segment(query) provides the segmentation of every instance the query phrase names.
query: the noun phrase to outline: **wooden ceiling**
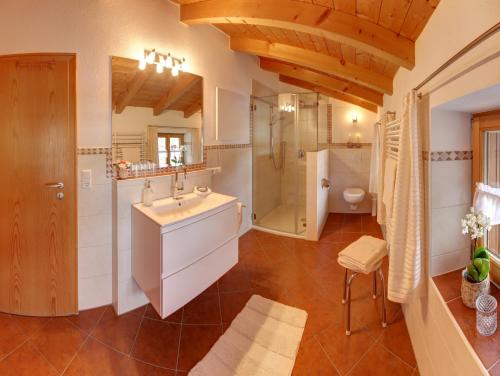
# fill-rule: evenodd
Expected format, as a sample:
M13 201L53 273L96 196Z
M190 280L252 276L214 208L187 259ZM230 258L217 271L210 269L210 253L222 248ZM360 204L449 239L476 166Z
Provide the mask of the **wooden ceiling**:
M306 89L326 93L342 95L345 101L368 104L363 107L373 110L382 105L383 94L392 94L392 81L400 66L411 70L415 63L414 43L438 4L440 0L174 0L180 7L180 21L188 25L203 24L212 24L230 37L230 46L233 50L260 56L262 69L278 73L282 81L293 79L296 85Z
M159 115L166 110L183 111L186 119L202 109L203 84L201 77L181 71L177 77L173 77L167 69L161 74L157 73L154 66L148 66L146 70L138 70L138 60L117 57L112 57L112 97L113 107L116 113L120 113L128 106L153 108L154 115Z

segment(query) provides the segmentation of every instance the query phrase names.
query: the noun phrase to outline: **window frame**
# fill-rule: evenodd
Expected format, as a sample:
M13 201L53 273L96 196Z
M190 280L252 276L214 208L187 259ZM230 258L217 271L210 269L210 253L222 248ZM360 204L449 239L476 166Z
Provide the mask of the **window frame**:
M165 138L166 140L167 165L167 166L171 166L171 159L172 155L171 154L171 148L170 139L173 138L180 138L179 145L183 145L184 143L184 134L182 133L168 133L162 132L157 134L157 140L161 138ZM158 160L160 159L159 156L160 152L158 149Z
M472 195L474 195L476 184L478 182L482 182L484 177L484 152L485 132L490 131L500 131L500 110L491 111L482 113L474 114L472 120L472 150L473 154L472 165ZM490 262L490 277L495 283L500 284L500 257L494 254Z

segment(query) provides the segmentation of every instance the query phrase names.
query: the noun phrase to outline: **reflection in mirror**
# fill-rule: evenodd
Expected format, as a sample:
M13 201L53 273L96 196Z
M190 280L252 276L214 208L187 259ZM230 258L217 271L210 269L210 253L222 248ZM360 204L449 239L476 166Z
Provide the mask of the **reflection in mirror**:
M113 112L112 118L113 146L113 159L127 161L134 164L154 163L158 167L163 168L202 163L202 131L203 83L202 77L181 71L175 78L168 68L158 74L154 65L147 66L144 70L139 69L139 61L120 57L112 57L112 90Z

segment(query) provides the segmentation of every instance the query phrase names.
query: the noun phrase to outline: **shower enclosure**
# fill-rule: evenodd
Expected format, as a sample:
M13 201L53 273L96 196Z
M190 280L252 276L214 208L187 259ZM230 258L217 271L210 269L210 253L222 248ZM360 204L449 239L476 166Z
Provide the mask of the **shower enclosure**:
M281 94L273 96L256 98L252 98L253 132L253 221L254 227L273 232L294 236L303 236L306 229L306 156L308 152L318 151L322 147L327 147L327 107L328 99L316 93L303 93L299 94Z

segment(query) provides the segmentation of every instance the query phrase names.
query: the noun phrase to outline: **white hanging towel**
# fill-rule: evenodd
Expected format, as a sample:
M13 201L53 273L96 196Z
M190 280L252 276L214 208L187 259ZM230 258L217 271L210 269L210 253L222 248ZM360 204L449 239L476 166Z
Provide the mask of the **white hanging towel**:
M384 188L383 195L382 199L386 209L386 218L392 218L392 211L394 195L394 188L396 176L397 166L397 162L392 158L387 158L385 163L384 180Z
M421 148L421 136L418 124L417 109L417 91L413 91L405 97L403 115L401 122L401 127L399 151L393 202L391 226L389 267L388 286L388 298L392 301L402 303L408 302L411 296L423 280L423 261L424 233L423 214L424 216L422 155Z
M382 199L384 187L383 186L384 181L385 165L385 161L384 152L386 147L385 145L386 117L387 116L382 116L379 128L378 136L379 138L379 159L377 182L377 193L378 197L377 204L377 220L378 224L382 225L386 224L386 213L385 206Z
M375 123L373 127L373 137L371 151L370 169L369 182L369 193L376 194L378 193L378 177L379 155L379 149L380 145L379 138L379 123Z
M500 188L494 188L482 183L477 183L474 198L474 202L473 206L476 212L481 212L485 215L489 217L492 225L500 224Z

